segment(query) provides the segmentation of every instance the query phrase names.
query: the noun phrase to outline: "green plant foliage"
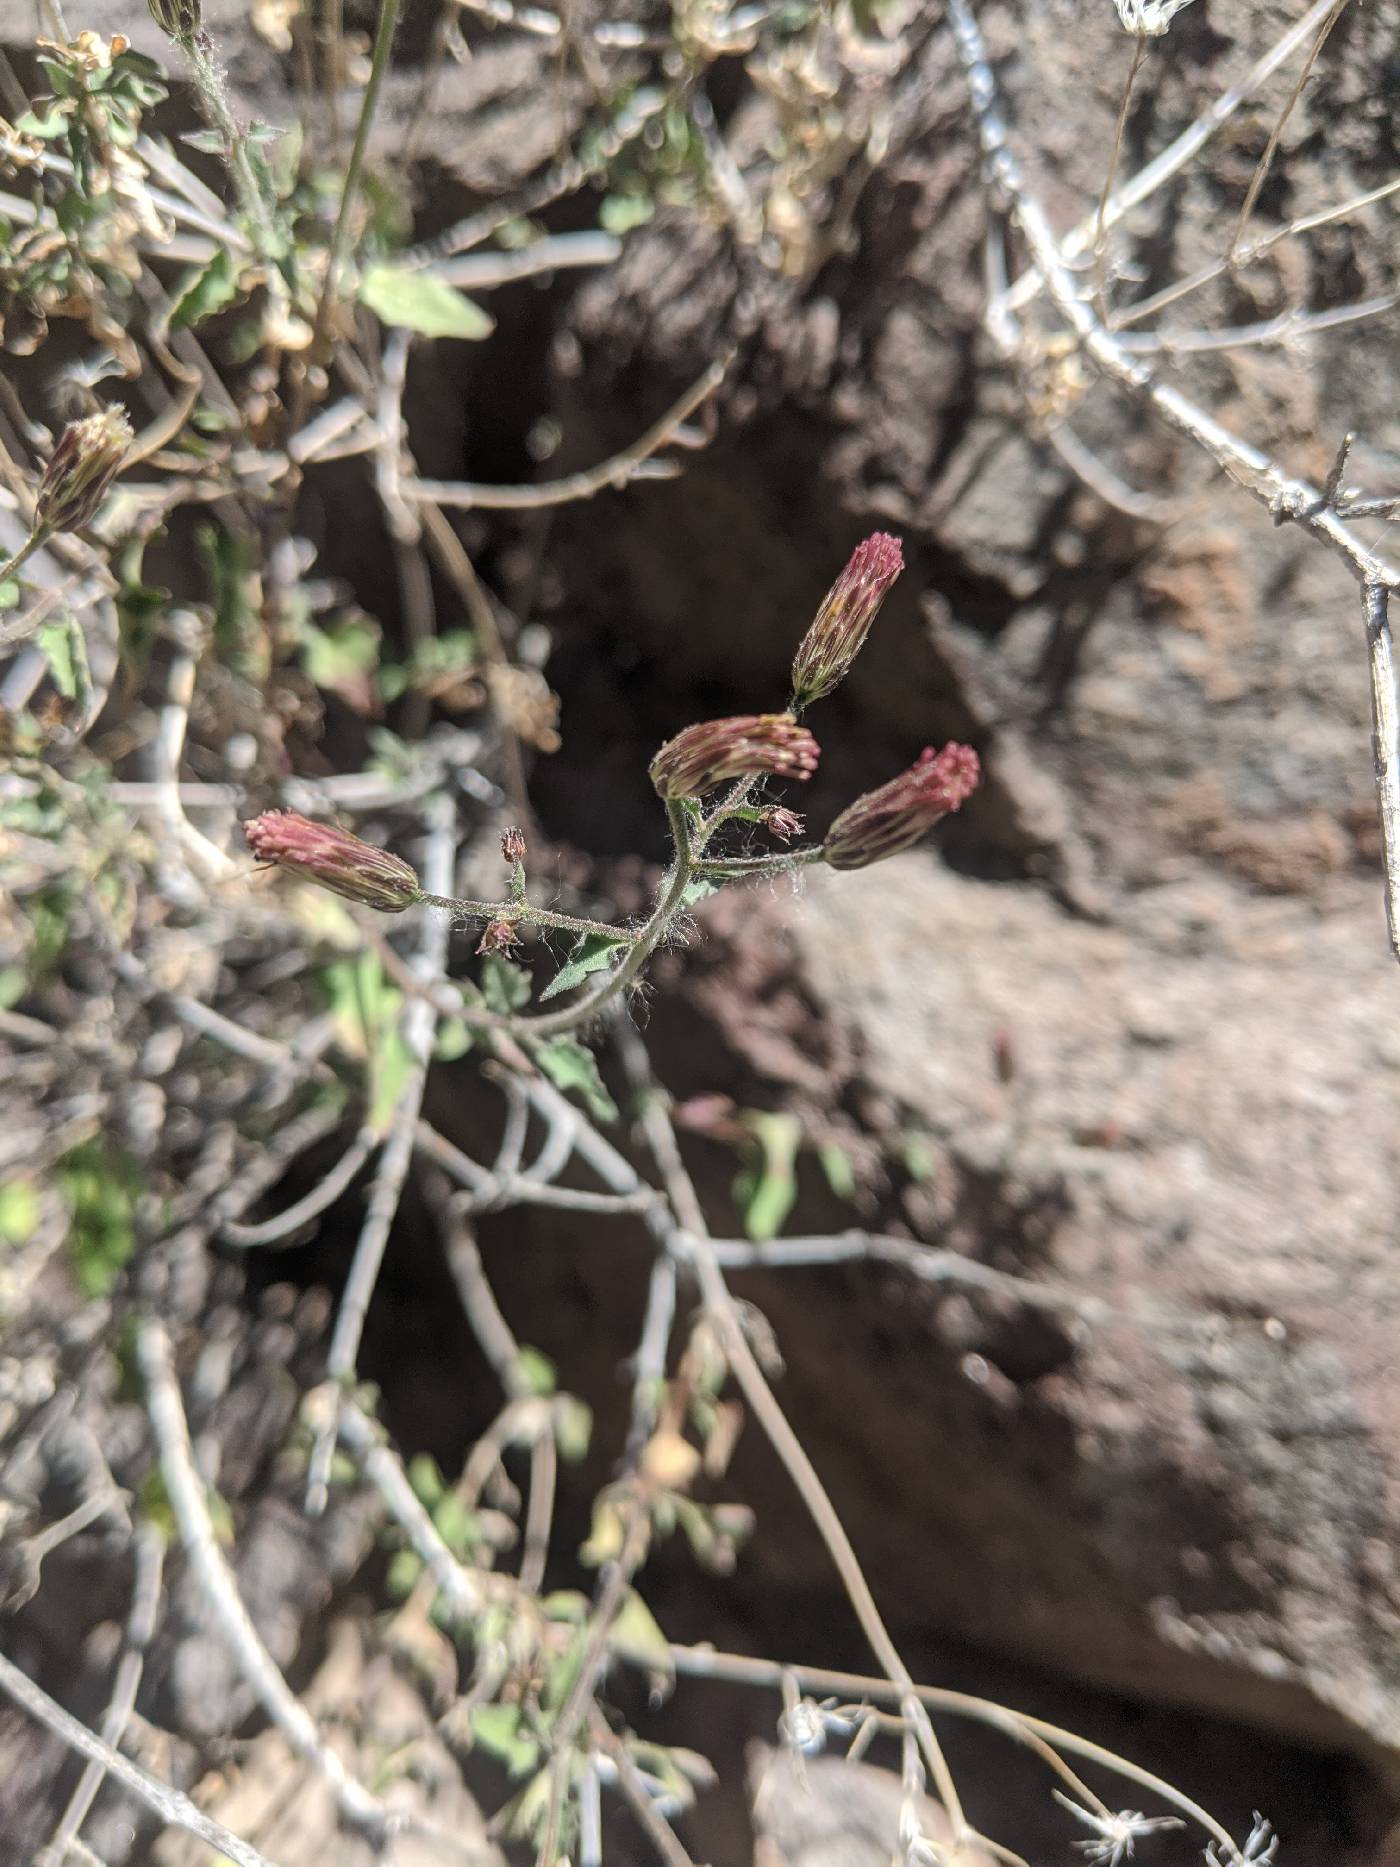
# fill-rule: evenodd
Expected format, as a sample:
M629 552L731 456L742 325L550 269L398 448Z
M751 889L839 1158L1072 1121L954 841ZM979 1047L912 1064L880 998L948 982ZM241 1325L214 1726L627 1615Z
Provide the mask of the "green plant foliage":
M368 268L360 281L359 299L387 325L406 328L428 337L481 341L493 331L494 321L479 305L454 288L426 272L381 263Z
M561 1036L544 1040L533 1040L530 1045L532 1055L556 1087L567 1093L576 1092L594 1119L601 1121L617 1120L619 1113L617 1106L601 1079L596 1058L591 1050L576 1038Z
M94 1138L69 1151L57 1164L56 1181L70 1212L69 1256L81 1293L88 1298L104 1297L112 1291L135 1246L135 1209L139 1178L132 1164L109 1142Z
M800 1120L792 1113L749 1110L742 1118L754 1137L755 1157L736 1182L735 1195L743 1210L747 1235L759 1241L778 1235L797 1197L796 1162L802 1135Z

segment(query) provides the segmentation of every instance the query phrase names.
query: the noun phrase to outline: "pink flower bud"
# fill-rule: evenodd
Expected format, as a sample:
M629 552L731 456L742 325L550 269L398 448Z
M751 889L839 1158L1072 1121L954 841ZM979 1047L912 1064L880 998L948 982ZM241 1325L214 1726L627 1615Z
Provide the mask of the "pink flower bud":
M524 861L527 848L524 832L517 827L512 827L503 831L501 839L501 847L503 859L512 865Z
M816 768L819 752L815 739L788 714L731 717L692 725L662 746L651 763L650 778L659 795L668 799L697 797L727 781L767 774L806 780Z
M858 546L828 594L797 651L792 668L794 704L802 707L828 694L846 677L888 592L904 567L900 542L890 534L875 533Z
M488 923L484 930L476 951L482 955L506 951L520 944L513 921L503 918L497 918Z
M836 869L858 869L891 856L915 844L942 816L959 809L976 788L980 778L980 762L972 748L950 742L937 754L927 747L915 764L888 784L858 797L833 823L823 846L825 860Z
M243 828L250 849L259 861L272 863L352 901L387 912L400 912L415 904L422 893L417 875L407 862L334 826L318 823L291 811L272 810L244 823Z
M35 505L35 528L44 532L71 532L85 527L95 516L112 481L126 459L133 437L130 421L123 409L114 407L67 425L56 445L43 474Z
M780 840L786 842L801 834L804 826L803 819L791 810L775 805L763 812L762 821L769 833Z

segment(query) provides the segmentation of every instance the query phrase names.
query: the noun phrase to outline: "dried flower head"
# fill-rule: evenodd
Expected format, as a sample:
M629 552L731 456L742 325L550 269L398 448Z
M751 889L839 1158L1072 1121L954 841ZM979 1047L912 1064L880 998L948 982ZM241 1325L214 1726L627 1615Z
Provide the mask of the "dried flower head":
M697 797L727 781L767 774L806 780L817 767L818 747L813 737L788 714L733 717L695 724L661 746L650 767L651 780L659 795L668 799Z
M1134 1857L1136 1839L1151 1833L1182 1828L1186 1825L1177 1817L1146 1817L1140 1812L1127 1810L1101 1813L1083 1807L1061 1792L1055 1789L1054 1798L1095 1833L1091 1838L1079 1840L1073 1844L1096 1867L1121 1867L1121 1863Z
M259 861L272 863L352 901L390 913L406 910L422 897L418 875L407 862L335 826L320 824L291 811L271 810L242 825L249 847Z
M502 833L501 842L502 857L507 863L515 864L524 861L527 848L524 832L519 827L509 827Z
M1191 0L1114 0L1120 20L1126 30L1137 36L1160 36L1166 33L1173 17L1186 6L1191 4Z
M504 952L520 944L514 921L499 916L486 925L476 951L481 955Z
M801 834L804 826L804 820L796 813L784 807L774 806L764 811L762 815L763 824L770 834L782 841L786 842Z
M148 0L150 13L158 27L171 38L180 43L187 43L193 40L202 23L200 0Z
M68 532L84 528L94 518L115 476L123 464L134 436L130 422L123 409L114 407L66 426L44 471L36 501L34 526L43 532Z
M863 645L881 605L904 566L900 542L889 534L875 533L860 544L821 605L796 654L791 672L795 705L804 706L830 693L845 677Z
M834 822L823 845L825 860L836 869L856 869L884 859L912 846L943 816L960 808L975 789L980 777L980 761L972 748L950 742L938 753L927 747L913 766L884 786L858 797Z

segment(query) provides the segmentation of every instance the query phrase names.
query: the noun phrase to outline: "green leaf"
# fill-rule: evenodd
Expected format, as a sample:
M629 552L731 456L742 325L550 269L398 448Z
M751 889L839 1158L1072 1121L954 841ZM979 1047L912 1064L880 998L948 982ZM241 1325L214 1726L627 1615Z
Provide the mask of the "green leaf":
M406 1474L412 1489L419 1502L430 1512L439 1504L446 1493L446 1487L440 1468L431 1455L424 1451L414 1455L409 1461Z
M818 1158L830 1188L837 1198L848 1201L854 1199L857 1189L856 1175L850 1157L843 1147L834 1140L820 1144L817 1150Z
M683 890L679 906L683 910L688 909L718 892L721 883L704 877L694 877Z
M556 1371L553 1362L540 1351L524 1344L509 1369L508 1384L511 1390L544 1397L554 1394L556 1384Z
M27 989L28 982L24 969L16 965L0 966L0 1010L8 1010L20 1001Z
M585 1402L571 1395L563 1395L556 1400L554 1416L554 1432L559 1454L567 1463L578 1463L586 1454L590 1444L593 1420L592 1410Z
M360 282L359 299L387 325L407 328L429 337L450 337L473 341L483 340L494 328L494 320L472 300L430 273L382 264L368 267Z
M619 236L650 221L654 217L655 208L652 201L640 195L610 194L600 203L599 224L604 231Z
M69 1247L75 1278L84 1296L91 1298L105 1296L113 1289L135 1246L134 1212L138 1180L129 1160L100 1140L91 1140L71 1150L58 1164L55 1177L72 1214Z
M494 953L484 956L480 985L487 1008L501 1015L506 1015L529 1002L531 987L531 974L499 954Z
M591 933L584 935L559 971L540 994L541 1001L573 989L591 974L609 967L617 948L631 944L624 936Z
M639 1594L629 1589L608 1636L609 1649L629 1661L643 1666L663 1680L670 1680L674 1675L668 1640Z
M795 1166L802 1128L796 1116L785 1112L747 1111L745 1121L756 1139L760 1157L755 1168L743 1176L735 1191L744 1208L747 1235L758 1241L776 1236L794 1204L797 1192Z
M14 608L18 605L21 594L21 586L17 578L9 578L0 583L0 611L6 611Z
M64 699L73 701L90 686L85 649L81 631L71 615L41 625L36 634L37 644L48 660L52 679Z
M340 694L360 711L371 697L368 677L377 669L381 631L367 618L350 616L341 618L329 629L307 622L300 629L302 665L315 686Z
M463 1019L451 1018L444 1021L440 1027L433 1053L434 1059L441 1062L450 1062L458 1060L470 1050L474 1042L474 1033Z
M32 1180L18 1179L0 1184L0 1240L11 1245L21 1245L32 1235L38 1224L41 1201L37 1190Z
M241 295L238 263L230 248L220 248L206 265L189 273L179 289L169 322L171 330L191 327L230 305Z
M522 1776L537 1765L540 1753L538 1741L524 1724L521 1708L516 1705L474 1705L470 1715L470 1726L475 1744L503 1764L511 1776Z
M566 1093L576 1091L595 1120L606 1121L616 1120L620 1111L602 1082L595 1056L586 1046L568 1035L551 1039L531 1042L530 1048L536 1060L555 1086Z

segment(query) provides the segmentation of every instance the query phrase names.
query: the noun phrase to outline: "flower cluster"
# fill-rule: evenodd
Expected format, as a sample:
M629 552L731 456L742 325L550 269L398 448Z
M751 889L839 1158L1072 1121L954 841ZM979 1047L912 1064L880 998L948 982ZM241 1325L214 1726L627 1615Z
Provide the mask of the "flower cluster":
M857 869L885 859L913 845L943 816L962 807L980 780L980 763L974 749L951 742L938 753L927 747L915 764L886 785L858 797L834 822L823 845L825 860L836 869Z
M796 653L792 668L793 706L801 708L829 694L845 677L863 645L883 601L904 567L900 541L890 535L876 532L860 544L824 600Z
M413 906L423 895L417 874L406 861L334 826L321 824L291 811L271 810L242 825L250 850L259 861L273 864L352 901L392 914Z
M810 732L799 726L791 714L733 716L690 726L663 745L650 765L650 778L659 795L666 799L696 798L726 782L768 774L805 781L817 767L819 749Z

